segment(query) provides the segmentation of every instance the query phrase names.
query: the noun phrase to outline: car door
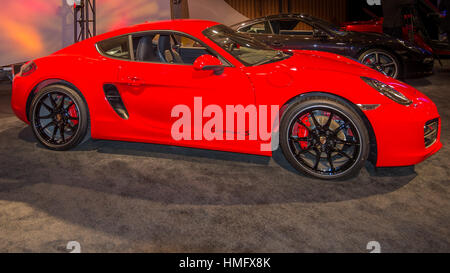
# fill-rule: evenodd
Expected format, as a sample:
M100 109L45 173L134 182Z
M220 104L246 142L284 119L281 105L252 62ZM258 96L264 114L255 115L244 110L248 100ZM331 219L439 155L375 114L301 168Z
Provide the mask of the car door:
M278 49L311 50L326 51L342 55L346 55L346 43L339 37L337 37L320 28L300 19L288 18L290 19L271 19L270 23L275 34L278 34L272 44L276 44Z
M255 103L255 96L253 88L247 76L243 74L240 68L230 65L225 59L213 52L198 40L185 34L164 31L132 35L133 61L123 63L118 67L117 84L129 114L128 122L131 130L145 141L164 143L173 143L196 147L221 147L228 150L236 143L221 141L198 141L192 132L192 140L186 139L179 141L174 141L172 134L172 126L180 117L172 117L172 112L176 106L186 106L191 110L192 131L200 129L209 118L201 118L202 110L209 105L216 105L224 109L229 105L250 105ZM217 75L211 71L194 70L193 64L196 58L205 54L214 55L220 59L225 66L222 74ZM236 134L245 134L245 132L226 132ZM199 117L201 122L194 122Z

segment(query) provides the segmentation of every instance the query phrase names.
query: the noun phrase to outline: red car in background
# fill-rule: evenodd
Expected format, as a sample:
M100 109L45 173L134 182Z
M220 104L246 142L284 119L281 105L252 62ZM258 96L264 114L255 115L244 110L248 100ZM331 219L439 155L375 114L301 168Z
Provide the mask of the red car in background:
M340 179L356 175L369 158L376 166L400 166L417 164L438 151L442 145L440 141L440 119L436 106L431 100L414 88L350 59L330 53L314 51L278 51L218 23L198 20L178 20L142 24L103 34L65 48L51 55L26 63L13 80L12 109L19 118L30 125L38 141L45 147L55 150L66 150L74 147L87 138L154 143L271 156L272 152L261 149L262 140L217 140L174 139L171 129L177 119L172 116L174 107L181 106L196 111L195 98L202 98L203 106L212 105L224 109L229 105L256 106L277 106L281 111L275 115L280 118L279 135L273 134L287 160L299 171L320 179ZM219 134L247 135L247 124L230 132L215 128ZM211 119L202 117L195 126L205 126Z
M415 27L414 28L412 23L403 27L403 40L410 41L414 43L418 46L432 53L437 56L444 55L450 56L450 49L448 43L444 42L434 41L428 38ZM361 21L347 22L342 24L342 29L346 31L362 32L383 33L383 18L375 18L368 21ZM412 17L410 16L406 16L406 21Z

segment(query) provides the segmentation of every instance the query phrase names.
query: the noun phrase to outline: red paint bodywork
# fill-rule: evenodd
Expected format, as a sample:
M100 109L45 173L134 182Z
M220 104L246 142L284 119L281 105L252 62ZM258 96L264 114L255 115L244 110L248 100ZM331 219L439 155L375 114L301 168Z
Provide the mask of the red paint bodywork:
M174 141L171 136L171 126L176 119L171 117L171 110L175 105L184 104L193 109L194 97L202 97L204 105L214 104L224 107L228 105L277 105L281 108L294 98L300 95L315 92L326 93L341 97L354 104L380 104L379 109L363 112L375 132L377 148L376 166L399 166L416 164L438 151L442 145L439 137L436 143L429 148L425 148L424 139L424 126L427 121L440 117L433 102L414 88L349 59L331 53L311 51L295 51L292 57L284 61L252 67L247 67L202 34L203 30L218 23L196 20L177 20L138 25L103 34L71 46L46 57L34 61L37 67L35 72L25 77L19 75L14 78L13 86L12 107L18 117L28 123L27 112L27 104L30 94L49 82L63 80L76 86L83 95L89 107L92 139L103 139L155 143L271 156L271 152L261 152L259 141ZM125 34L151 30L173 30L191 35L202 41L229 62L232 66L226 67L221 75L215 75L210 71L199 71L188 65L153 63L144 63L106 58L98 53L95 44L105 39ZM413 101L412 106L403 106L382 95L359 78L362 76L377 79L393 86ZM102 87L104 83L113 83L117 86L129 113L129 120L124 120L117 115L107 101Z

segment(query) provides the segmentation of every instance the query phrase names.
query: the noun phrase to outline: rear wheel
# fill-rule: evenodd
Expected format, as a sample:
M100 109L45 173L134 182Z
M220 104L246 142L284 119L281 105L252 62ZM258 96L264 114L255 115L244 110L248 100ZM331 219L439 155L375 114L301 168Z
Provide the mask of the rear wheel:
M54 85L43 88L34 98L31 105L30 115L33 132L38 140L47 148L55 150L67 150L76 146L86 137L89 125L88 109L86 104L82 97L74 90L68 87L61 85Z
M361 54L358 60L363 64L368 66L384 74L393 78L398 78L400 75L400 64L397 58L391 53L387 51L380 49L371 49Z
M283 153L292 166L301 172L313 177L327 180L348 178L357 175L367 159L369 152L369 134L362 119L354 109L344 101L325 96L323 97L310 97L292 104L286 111L281 121L280 128L280 143Z

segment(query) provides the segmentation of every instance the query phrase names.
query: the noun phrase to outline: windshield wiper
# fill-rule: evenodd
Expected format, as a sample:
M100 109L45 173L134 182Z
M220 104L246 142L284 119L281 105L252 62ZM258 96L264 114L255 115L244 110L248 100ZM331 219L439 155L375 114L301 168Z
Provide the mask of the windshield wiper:
M256 66L271 63L285 59L289 57L290 55L284 53L283 51L279 50L278 49L277 55L267 60L265 60L255 64L254 66Z

